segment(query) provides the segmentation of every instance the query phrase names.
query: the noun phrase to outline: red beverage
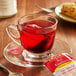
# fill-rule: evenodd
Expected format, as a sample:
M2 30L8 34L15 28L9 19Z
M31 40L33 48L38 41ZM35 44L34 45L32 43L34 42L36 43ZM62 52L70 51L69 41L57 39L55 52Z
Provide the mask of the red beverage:
M30 52L35 53L42 53L47 51L50 50L53 44L55 36L56 31L56 27L52 28L49 27L54 26L52 22L44 20L33 20L35 21L26 22L28 23L23 23L21 26L21 30L19 30L20 34L21 41L22 45L24 48L25 49Z

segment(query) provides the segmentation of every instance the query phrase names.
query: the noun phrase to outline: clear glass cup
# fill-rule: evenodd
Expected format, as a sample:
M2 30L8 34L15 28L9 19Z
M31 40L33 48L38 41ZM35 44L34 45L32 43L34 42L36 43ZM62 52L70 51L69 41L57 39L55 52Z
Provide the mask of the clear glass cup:
M23 49L22 55L24 59L25 63L26 61L28 65L33 66L43 66L43 62L47 61L51 56L51 51L54 41L57 28L57 26L58 20L50 15L41 15L40 17L40 15L36 13L36 14L29 15L21 17L18 21L18 24L16 25L11 25L7 26L6 30L7 32L7 33L12 40L20 46L24 48ZM18 34L17 34L13 32L12 31L12 30L16 31Z

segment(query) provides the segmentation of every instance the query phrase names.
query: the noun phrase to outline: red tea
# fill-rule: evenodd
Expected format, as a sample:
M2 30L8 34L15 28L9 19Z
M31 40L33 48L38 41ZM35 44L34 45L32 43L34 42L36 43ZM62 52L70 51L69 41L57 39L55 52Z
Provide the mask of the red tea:
M19 30L20 34L21 41L22 45L24 48L25 49L29 51L29 52L36 53L42 53L47 51L50 50L53 44L55 36L56 31L56 27L55 29L50 27L53 26L54 26L52 22L44 20L33 20L35 21L26 22L28 23L23 23L21 26L21 30Z

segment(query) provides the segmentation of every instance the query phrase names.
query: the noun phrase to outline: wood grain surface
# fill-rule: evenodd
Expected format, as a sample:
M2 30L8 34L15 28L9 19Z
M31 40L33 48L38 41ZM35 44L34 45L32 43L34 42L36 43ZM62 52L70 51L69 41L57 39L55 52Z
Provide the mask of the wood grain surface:
M41 7L50 8L58 5L64 2L71 1L76 1L76 0L17 0L17 6L18 12L15 16L5 19L0 19L0 63L1 63L9 69L14 72L21 72L25 75L23 76L52 76L51 72L46 68L25 68L14 65L6 60L3 55L3 50L6 45L10 42L12 41L8 36L5 29L6 29L7 25L14 23L14 21L18 20L19 18L25 15L31 14L34 13L41 11L40 9L36 7L36 4L40 5ZM72 55L76 60L76 23L71 23L63 20L56 16L55 12L51 13L51 15L55 16L58 20L58 26L56 36L57 38L65 41L69 44L72 49Z

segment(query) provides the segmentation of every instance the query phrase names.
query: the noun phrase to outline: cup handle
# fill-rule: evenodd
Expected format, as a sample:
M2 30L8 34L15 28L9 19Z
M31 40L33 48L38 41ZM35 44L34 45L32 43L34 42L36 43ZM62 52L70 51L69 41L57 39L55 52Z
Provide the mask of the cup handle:
M17 37L9 30L13 29L11 30L19 31L17 29L17 25L12 26L14 25L9 25L6 27L6 31L8 35L13 41L19 45L21 45L20 38L21 37Z

